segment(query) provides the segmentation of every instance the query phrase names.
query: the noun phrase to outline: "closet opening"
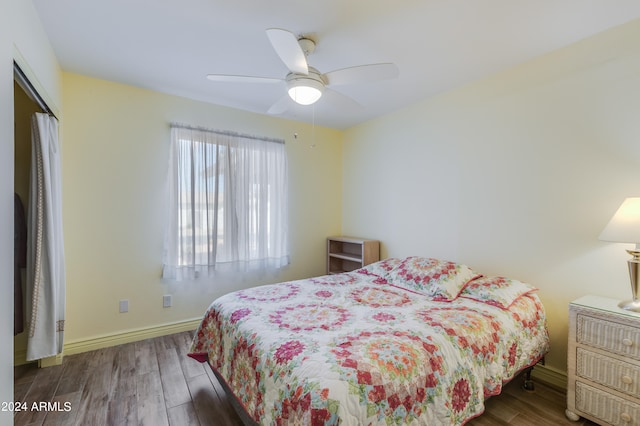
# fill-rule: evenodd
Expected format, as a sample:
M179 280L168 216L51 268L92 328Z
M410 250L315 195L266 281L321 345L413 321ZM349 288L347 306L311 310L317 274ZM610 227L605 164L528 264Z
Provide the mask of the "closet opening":
M14 215L15 219L14 246L14 365L18 366L27 363L27 358L29 334L29 321L27 321L27 307L29 291L26 287L27 279L27 248L31 225L29 223L30 196L30 189L32 177L32 158L33 154L32 129L32 119L36 113L43 113L51 116L55 116L18 65L14 61L14 181L15 203Z
M14 93L16 92L16 83L27 97L41 109L37 111L49 114L55 117L55 115L27 77L18 64L14 60ZM14 107L15 105L15 99L14 101Z

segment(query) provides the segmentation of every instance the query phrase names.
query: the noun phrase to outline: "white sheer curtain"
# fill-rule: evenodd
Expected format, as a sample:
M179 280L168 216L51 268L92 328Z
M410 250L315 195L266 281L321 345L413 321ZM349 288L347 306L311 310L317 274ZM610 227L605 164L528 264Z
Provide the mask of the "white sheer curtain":
M289 263L287 199L287 164L284 142L184 126L172 125L168 186L170 212L165 244L163 278L179 280L210 276L215 272L261 270L280 268Z
M60 152L58 141L58 123L55 117L37 112L32 119L32 151L29 204L28 214L27 275L26 293L27 297L27 322L28 326L27 359L29 361L56 355L62 353L64 333L65 305L65 269L62 225Z

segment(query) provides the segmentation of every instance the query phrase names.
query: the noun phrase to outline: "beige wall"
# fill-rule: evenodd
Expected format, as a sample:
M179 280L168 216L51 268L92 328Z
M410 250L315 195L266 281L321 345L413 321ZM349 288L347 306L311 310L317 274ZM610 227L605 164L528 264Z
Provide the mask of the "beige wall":
M63 87L65 122L63 129L63 186L64 226L67 272L67 311L66 340L68 344L110 334L198 318L215 298L230 291L264 283L294 279L323 273L325 266L325 238L341 230L342 132L316 127L316 148L310 148L312 129L310 125L240 111L64 72ZM169 122L176 122L285 139L289 168L291 265L278 275L247 278L237 276L197 282L173 283L160 279L166 200L165 186L170 135ZM163 294L173 294L173 308L162 308ZM129 299L129 313L121 314L118 310L120 299Z
M551 368L566 372L567 306L571 300L588 293L617 298L630 297L624 245L599 242L598 235L626 196L640 196L640 45L640 21L636 21L501 73L347 131L344 150L343 232L381 240L383 256L423 255L461 261L486 274L502 274L527 281L538 287L549 317L552 348L547 360Z

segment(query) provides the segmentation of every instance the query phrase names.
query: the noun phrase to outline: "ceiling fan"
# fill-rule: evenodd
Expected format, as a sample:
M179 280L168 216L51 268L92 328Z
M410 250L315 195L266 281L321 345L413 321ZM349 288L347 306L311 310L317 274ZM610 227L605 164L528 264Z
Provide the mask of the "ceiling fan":
M356 66L335 70L322 74L316 69L308 65L307 56L314 52L316 44L312 39L303 36L299 38L289 31L277 28L271 28L266 30L267 35L274 49L290 72L283 78L276 78L253 76L212 74L206 75L209 80L220 82L243 83L286 83L289 99L285 96L269 108L268 112L274 114L282 113L286 109L290 99L301 105L310 105L316 102L329 87L358 83L366 83L395 78L398 74L398 67L392 63L381 63ZM357 103L345 95L339 94L355 103Z

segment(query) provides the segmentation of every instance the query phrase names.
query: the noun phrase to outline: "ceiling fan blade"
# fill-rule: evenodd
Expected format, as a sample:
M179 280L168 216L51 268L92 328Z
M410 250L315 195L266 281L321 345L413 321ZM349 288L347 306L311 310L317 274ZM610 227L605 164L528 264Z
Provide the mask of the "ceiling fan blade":
M209 74L206 78L212 81L230 83L278 83L283 81L282 79L265 77L248 76L238 75Z
M286 111L289 107L291 99L290 99L288 95L286 95L282 97L275 103L269 108L267 112L270 114L280 114Z
M292 33L283 29L271 28L266 30L267 35L273 47L280 58L291 72L293 72L308 75L308 66L306 57L298 42L297 37Z
M394 63L380 63L378 64L372 64L350 67L329 72L324 75L329 85L340 85L364 83L396 78L400 72Z
M323 94L323 98L334 106L338 106L343 108L347 108L351 110L363 110L365 107L360 103L351 97L347 95L336 90L326 88Z

